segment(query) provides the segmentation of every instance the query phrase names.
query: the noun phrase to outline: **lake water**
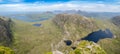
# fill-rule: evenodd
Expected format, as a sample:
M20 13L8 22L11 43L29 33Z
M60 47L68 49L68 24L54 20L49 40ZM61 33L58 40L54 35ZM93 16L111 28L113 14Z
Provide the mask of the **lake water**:
M35 22L39 21L48 20L48 18L44 18L34 19L29 18L25 16L12 16L11 18L24 21L29 22Z
M113 38L114 36L112 32L108 29L104 30L105 31L102 30L96 31L89 34L87 34L89 35L85 37L80 40L85 40L92 41L96 43L101 39L109 38Z
M41 27L40 26L42 25L40 24L33 24L33 26Z

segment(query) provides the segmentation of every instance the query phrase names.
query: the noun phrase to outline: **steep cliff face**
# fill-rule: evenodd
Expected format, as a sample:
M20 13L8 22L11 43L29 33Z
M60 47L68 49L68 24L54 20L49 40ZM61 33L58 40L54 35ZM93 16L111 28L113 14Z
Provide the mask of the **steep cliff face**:
M9 19L5 19L1 17L0 20L0 45L3 45L8 46L12 43L13 39L11 28L11 23L13 22Z
M115 25L120 26L120 16L116 16L112 18L112 21Z

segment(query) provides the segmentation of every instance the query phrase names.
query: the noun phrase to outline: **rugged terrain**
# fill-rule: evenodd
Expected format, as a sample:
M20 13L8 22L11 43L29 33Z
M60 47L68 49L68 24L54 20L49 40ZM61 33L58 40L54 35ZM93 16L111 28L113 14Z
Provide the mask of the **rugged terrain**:
M29 22L21 21L14 19L13 18L12 21L15 23L11 23L14 24L12 28L12 34L11 34L11 27L9 23L7 22L11 21L11 20L6 20L0 19L0 25L2 30L0 30L0 35L4 35L2 34L6 33L4 36L0 36L2 38L6 38L4 39L5 40L1 39L2 41L0 42L6 41L6 43L12 43L8 41L12 41L13 38L10 38L14 36L14 40L15 40L11 48L14 49L15 53L18 54L44 54L48 52L51 52L57 50L64 53L67 53L72 51L72 46L77 46L77 40L87 36L88 34L101 29L101 30L105 30L106 28L111 30L116 37L111 39L109 38L100 40L97 44L101 46L100 50L101 49L106 50L104 51L108 54L119 54L120 49L119 45L120 45L119 41L120 41L119 37L120 33L119 27L118 27L110 20L102 20L98 19L90 18L76 14L59 14L54 17L48 20L33 22ZM64 40L72 40L73 44L70 46L66 46L64 42ZM41 24L41 26L34 26L34 24ZM10 35L7 35L7 33L9 33ZM9 25L7 28L6 25ZM1 32L4 31L6 32ZM10 36L12 35L13 34L13 36ZM5 31L6 30L8 31Z
M0 45L9 46L13 41L13 37L11 28L12 26L12 21L9 19L5 19L4 17L0 17Z
M120 27L120 16L117 16L113 17L111 21L116 25Z

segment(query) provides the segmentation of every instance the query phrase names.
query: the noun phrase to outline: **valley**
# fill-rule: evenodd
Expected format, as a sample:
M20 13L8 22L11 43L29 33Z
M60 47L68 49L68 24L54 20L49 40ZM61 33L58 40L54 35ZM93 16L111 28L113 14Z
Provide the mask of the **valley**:
M92 18L84 16L77 14L55 14L51 16L51 17L47 15L48 13L45 14L45 16L42 16L38 14L36 15L33 14L33 18L32 15L26 14L21 17L22 16L16 15L15 16L17 17L12 18L5 18L9 16L3 17L0 18L3 19L3 18L10 19L12 22L12 27L11 27L13 38L14 41L8 46L6 47L10 47L15 53L16 54L50 54L55 53L55 54L59 52L59 53L68 54L76 52L77 49L81 49L79 47L86 46L87 43L89 46L94 45L93 49L97 49L96 50L95 53L100 53L97 51L99 51L103 54L119 54L119 48L120 42L119 44L120 38L119 40L120 35L119 31L119 26L113 23L116 23L120 21L114 21L114 22L110 19L102 19ZM67 46L64 41L66 40L70 40L70 42L66 43L70 45ZM87 53L90 52L85 50L87 50L85 47L84 51ZM97 45L99 45L98 49L95 48L97 48ZM82 50L82 52L79 51L79 52L84 54ZM40 18L37 16L41 16L42 17ZM79 42L80 44L78 47L78 44ZM83 44L81 43L86 43L85 45ZM44 18L47 17L48 17L48 19ZM91 43L93 44L89 44L89 42ZM75 50L75 51L73 50L74 48ZM50 13L49 15L51 15ZM84 41L85 40L87 41Z
M0 54L120 54L120 0L0 0Z
M118 31L119 28L117 27L108 20L104 20L104 21L97 19L93 19L91 18L87 19L83 16L76 15L72 14L71 15L69 14L62 14L60 15L56 15L56 17L55 18L51 18L50 20L39 21L33 22L27 22L19 20L13 19L14 25L12 29L13 29L13 34L15 41L13 45L11 47L15 52L17 54L46 54L47 52L51 52L53 49L60 50L62 52L66 53L66 51L70 51L72 50L71 48L66 46L64 42L64 40L72 40L74 44L72 44L72 46L76 46L76 44L74 42L78 41L77 40L86 36L90 33L96 31L100 29L105 30L107 28L111 30L112 30L113 34L114 34L118 37L117 38L107 39L103 39L98 42L99 45L109 54L109 53L113 54L117 53L116 54L120 52L116 51L117 50L119 49L118 44L119 38L119 34L118 36L119 32ZM35 24L41 24L41 26L32 26ZM112 47L110 46L114 46L114 48ZM109 45L109 46L107 45L108 43ZM76 20L77 18L77 21L74 20ZM116 33L117 31L118 33ZM53 48L52 46L53 44ZM75 16L75 19L74 18Z
M14 26L15 30L14 28L14 35L16 40L15 44L16 45L12 47L16 49L16 53L19 54L34 54L32 53L36 54L40 53L41 54L45 54L43 53L47 52L51 50L51 43L57 43L61 38L62 40L62 35L60 31L60 29L58 29L51 21L37 22L42 24L42 26L41 27L37 27L32 25L34 23L26 23L20 22L16 21L18 22L14 21L16 22L15 28Z

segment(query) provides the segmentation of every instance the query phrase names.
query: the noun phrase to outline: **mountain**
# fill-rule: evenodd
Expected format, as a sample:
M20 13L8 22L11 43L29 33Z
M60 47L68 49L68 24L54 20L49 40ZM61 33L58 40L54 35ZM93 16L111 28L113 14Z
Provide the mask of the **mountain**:
M60 53L61 52L65 53L73 51L73 47L74 49L78 47L78 43L81 43L81 41L79 42L77 42L78 39L82 40L82 38L89 36L92 34L94 34L95 35L94 37L93 35L91 39L95 39L98 36L104 36L108 35L115 36L117 37L115 38L106 38L105 36L104 40L103 38L96 42L98 43L95 43L101 47L99 48L103 50L108 54L119 54L119 48L120 42L119 44L120 39L119 38L120 32L119 28L115 25L109 20L103 20L99 19L91 18L77 14L67 14L63 13L65 14L58 14L48 20L33 22L26 22L17 20L13 20L13 21L15 24L13 26L14 29L12 30L14 31L13 34L15 38L15 41L12 47L15 51L16 54L44 54L48 52L56 52L56 51ZM70 40L72 42L71 45L67 46L66 45L64 42L66 40ZM39 26L33 26L36 24L41 25ZM96 35L95 36L96 32L100 33ZM50 13L52 12L48 12L46 13ZM93 41L92 43L94 44ZM86 43L85 41L84 43ZM112 35L111 34L112 32Z
M41 13L37 12L39 13L33 12L35 13L31 12L29 13L25 13L13 14L9 14L5 16L7 17L18 20L29 22L33 22L40 21L47 20L54 17L54 14L51 12L48 11L46 12Z
M67 39L68 40L72 40L73 44L70 46L75 46L76 44L76 40L77 40L86 36L91 33L92 36L92 32L95 33L94 31L96 31L100 29L102 29L99 31L101 31L107 28L107 29L111 29L112 32L116 32L112 34L116 35L118 39L111 39L111 38L100 40L99 40L98 44L108 53L114 54L118 54L119 52L117 51L119 51L117 47L118 47L118 44L113 41L118 41L119 41L119 37L118 33L119 34L118 32L117 34L118 28L114 25L108 20L103 20L90 18L83 16L81 16L77 14L57 14L59 15L55 15L57 16L53 18L53 22L62 30L64 38L63 36L63 39L60 41L63 41ZM61 52L63 52L68 50L69 52L71 48L69 47L65 47L64 45L60 45L62 46L58 45L61 46L56 49L63 51ZM96 36L104 36L104 34L99 33L93 37L90 37L94 39L98 37ZM111 47L110 46L115 46L115 48ZM108 46L106 44L106 43L110 45ZM60 42L59 44L61 43L62 44L64 43ZM114 49L112 52L111 49Z
M120 26L120 16L116 16L111 19L114 24L118 26Z
M104 19L109 19L115 16L116 16L120 15L120 13L118 12L91 12L79 10L66 10L64 11L58 10L52 12L55 12L53 13L60 14L64 13L71 14L78 14L84 16L92 18L91 17L93 18Z
M5 17L0 17L0 45L9 46L13 41L13 37L11 28L12 26L11 25L12 21L9 19L5 19Z
M84 16L81 16L77 14L59 14L55 16L52 21L53 21L56 26L57 26L62 30L64 37L63 39L70 39L75 41L75 40L83 37L90 33L90 32L95 31L96 31L98 27L97 26L95 22L92 18L88 18Z

